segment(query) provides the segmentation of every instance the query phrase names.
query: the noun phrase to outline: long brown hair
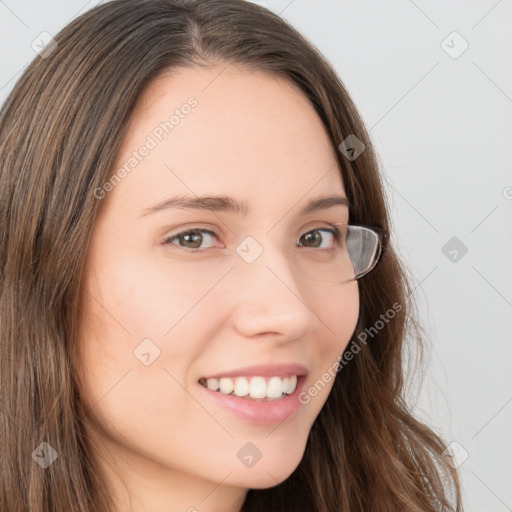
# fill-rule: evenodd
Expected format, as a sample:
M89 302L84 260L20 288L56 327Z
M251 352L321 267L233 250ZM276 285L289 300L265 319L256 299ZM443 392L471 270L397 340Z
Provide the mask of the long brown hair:
M421 350L422 335L415 318L410 279L396 255L378 163L368 133L341 80L324 57L291 26L269 10L242 0L115 0L88 11L55 35L56 44L27 67L0 111L0 475L0 510L12 512L107 512L115 509L94 459L84 428L84 414L77 377L77 344L80 280L92 228L101 202L93 195L108 179L128 121L141 92L159 74L172 68L232 64L279 75L299 86L320 116L335 148L351 133L366 145L362 154L354 160L337 151L352 221L385 229L391 237L378 266L359 281L360 314L354 337L358 352L340 362L332 392L312 427L302 461L289 479L270 489L249 490L242 511L366 512L371 511L462 511L458 474L442 455L447 446L433 431L413 417L404 400L404 341L409 338ZM44 470L35 460L45 441L59 457ZM391 307L393 318L374 325Z

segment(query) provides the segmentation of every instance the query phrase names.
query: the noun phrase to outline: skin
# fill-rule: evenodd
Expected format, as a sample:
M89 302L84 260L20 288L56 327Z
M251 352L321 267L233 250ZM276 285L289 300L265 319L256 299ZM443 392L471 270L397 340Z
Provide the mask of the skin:
M358 282L323 288L295 272L288 255L302 234L330 223L348 221L348 207L339 205L299 218L298 211L309 199L323 195L346 196L334 150L318 115L300 90L281 78L264 73L217 65L209 69L189 68L162 75L147 88L137 104L114 168L119 169L153 130L192 95L199 103L104 199L93 230L84 268L80 346L84 401L98 425L88 427L99 460L119 510L163 512L186 511L239 511L249 488L271 488L286 479L298 467L312 425L329 395L333 380L305 406L278 425L263 426L244 421L207 398L197 382L200 377L259 363L298 362L308 367L307 387L318 381L344 351L354 331L359 311ZM177 194L224 194L249 204L251 212L247 217L231 212L172 210L142 215L143 210ZM204 255L194 255L176 239L173 246L162 244L168 236L190 227L210 229L217 235L203 237ZM249 235L265 249L260 257L249 265L234 250ZM143 339L151 339L161 354L147 367L133 353ZM257 446L263 457L250 469L241 463L236 454L248 441Z

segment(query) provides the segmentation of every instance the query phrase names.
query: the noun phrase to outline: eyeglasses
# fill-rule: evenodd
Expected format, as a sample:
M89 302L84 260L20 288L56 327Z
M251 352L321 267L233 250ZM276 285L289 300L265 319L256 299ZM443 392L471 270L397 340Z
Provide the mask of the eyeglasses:
M354 269L354 279L359 279L368 273L376 267L380 260L383 250L387 244L388 239L388 235L386 231L380 228L358 225L349 225L347 227L347 249L351 259Z
M353 224L335 224L337 231L326 228L318 228L310 231L302 236L300 245L306 253L296 258L297 272L305 278L324 286L336 285L360 279L376 267L380 259L388 238L386 231L380 228ZM311 241L315 242L319 241L319 245L311 246ZM305 244L305 237L308 237ZM327 237L327 244L324 243Z

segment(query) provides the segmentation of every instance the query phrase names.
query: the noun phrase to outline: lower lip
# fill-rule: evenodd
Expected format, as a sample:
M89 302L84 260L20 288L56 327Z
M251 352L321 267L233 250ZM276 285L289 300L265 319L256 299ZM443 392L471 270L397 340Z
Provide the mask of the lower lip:
M206 394L220 406L228 410L243 420L253 424L264 425L271 425L293 418L302 404L299 402L298 397L305 384L306 376L298 376L296 388L293 393L274 400L255 400L239 397L235 395L226 395L218 391L214 391L198 384Z

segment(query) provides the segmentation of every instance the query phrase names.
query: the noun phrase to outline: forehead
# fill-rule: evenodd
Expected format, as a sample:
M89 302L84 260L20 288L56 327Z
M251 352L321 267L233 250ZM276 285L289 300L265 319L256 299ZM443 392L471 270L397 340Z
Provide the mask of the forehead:
M152 82L142 94L131 117L127 132L116 160L116 169L126 164L133 153L153 139L152 148L134 167L130 174L114 192L116 196L123 194L136 194L141 204L164 199L169 194L224 194L247 198L252 203L263 205L278 202L299 201L301 197L326 193L344 193L340 170L336 154L322 121L305 95L293 84L279 76L260 71L245 70L225 65L208 68L178 68L164 73Z

